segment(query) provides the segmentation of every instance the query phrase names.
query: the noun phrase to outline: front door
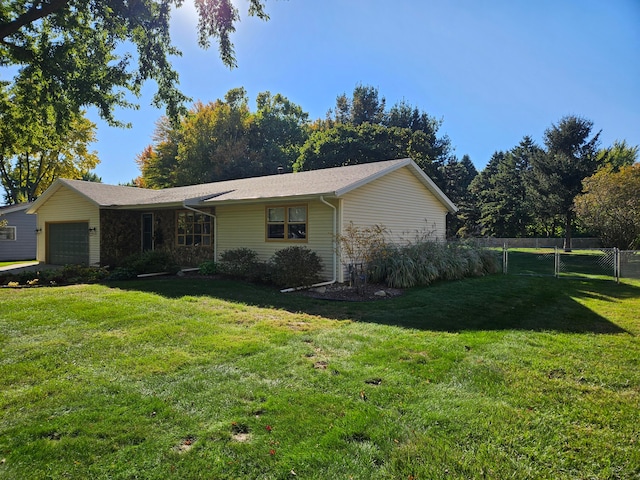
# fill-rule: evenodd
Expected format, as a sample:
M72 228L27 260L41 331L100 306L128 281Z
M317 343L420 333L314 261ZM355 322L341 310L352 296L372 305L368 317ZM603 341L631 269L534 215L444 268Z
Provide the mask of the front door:
M154 250L154 221L152 213L143 213L142 216L142 252Z

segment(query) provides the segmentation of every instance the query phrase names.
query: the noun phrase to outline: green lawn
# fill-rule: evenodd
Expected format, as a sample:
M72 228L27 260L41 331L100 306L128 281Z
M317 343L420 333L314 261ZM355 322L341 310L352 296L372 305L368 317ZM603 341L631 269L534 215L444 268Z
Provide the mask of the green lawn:
M466 479L470 478L517 479L638 478L640 474L640 282L572 279L497 275L410 290L397 299L358 303L323 301L252 285L216 280L160 279L104 285L0 290L0 478L219 479Z
M19 261L0 261L0 267L5 267L13 265L17 265L21 264L28 263L36 262L36 260L23 260Z

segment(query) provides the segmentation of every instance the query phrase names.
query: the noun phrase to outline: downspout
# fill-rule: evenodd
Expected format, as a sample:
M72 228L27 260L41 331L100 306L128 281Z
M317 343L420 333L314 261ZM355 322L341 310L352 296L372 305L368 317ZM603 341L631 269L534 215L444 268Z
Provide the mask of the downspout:
M311 288L319 287L329 285L336 283L337 279L337 224L336 226L337 218L337 208L333 205L326 201L323 196L320 196L320 201L331 208L332 208L333 212L333 238L332 242L333 248L333 276L332 280L318 283L312 285L300 287L288 288L281 290L282 293L289 293L295 291Z
M218 262L217 261L217 219L216 215L211 213L202 211L187 205L185 200L182 204L183 208L211 217L213 220L213 235L214 261Z

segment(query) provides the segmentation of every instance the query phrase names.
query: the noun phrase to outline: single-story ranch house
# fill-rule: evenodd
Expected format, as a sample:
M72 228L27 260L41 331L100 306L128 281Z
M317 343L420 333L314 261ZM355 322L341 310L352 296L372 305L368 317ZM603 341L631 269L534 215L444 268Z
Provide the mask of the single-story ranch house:
M323 262L325 278L343 282L343 269L336 253L335 238L350 222L359 227L378 225L385 226L393 240L413 239L417 233L428 233L434 238L445 240L446 214L458 209L411 158L357 165L155 190L73 180L59 179L34 202L27 213L37 214L38 243L36 260L52 264L83 263L93 265L115 265L129 255L155 249L171 251L182 266L196 266L204 260L218 259L220 252L241 247L253 249L266 261L277 250L294 245L305 246L319 255Z

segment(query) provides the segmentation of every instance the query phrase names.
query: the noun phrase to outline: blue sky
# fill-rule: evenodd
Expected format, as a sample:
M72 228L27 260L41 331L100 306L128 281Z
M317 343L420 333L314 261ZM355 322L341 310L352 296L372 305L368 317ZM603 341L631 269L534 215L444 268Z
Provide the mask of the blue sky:
M248 1L236 0L243 17L233 38L239 68L230 70L222 65L215 47L205 51L197 47L197 20L192 0L185 0L185 5L175 13L171 25L174 42L184 54L174 60L184 94L207 103L221 97L232 87L246 87L253 111L258 92L281 93L310 113L310 119L324 118L340 93L351 94L356 84L375 86L389 107L402 99L443 121L440 132L449 136L458 158L467 153L480 171L495 151L512 149L527 134L540 144L545 130L566 115L579 115L594 122L594 131L602 130L602 146L609 146L616 140L626 140L629 145L640 145L640 0L265 0L270 20L266 22L247 16ZM134 159L151 142L156 120L164 113L149 105L156 85L146 85L138 111L118 111L118 119L134 123L132 129L109 128L91 109L88 114L98 125L96 149L102 162L95 171L107 183L125 183L140 174Z

